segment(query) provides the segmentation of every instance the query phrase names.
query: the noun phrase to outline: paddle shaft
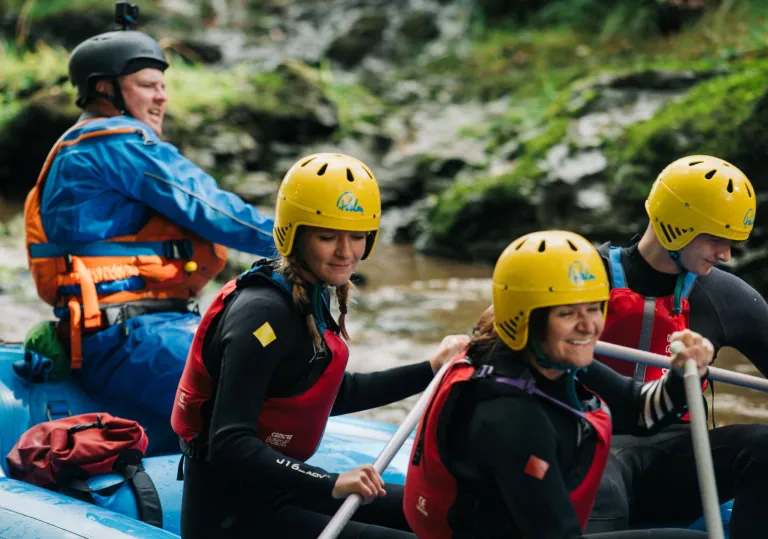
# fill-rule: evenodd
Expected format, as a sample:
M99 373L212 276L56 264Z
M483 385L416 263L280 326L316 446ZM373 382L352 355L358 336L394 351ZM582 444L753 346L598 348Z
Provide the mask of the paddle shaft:
M408 414L403 422L381 452L373 464L374 469L380 474L384 471L420 420L423 411L451 361L445 363L434 377ZM363 499L360 494L351 494L346 499L318 537L318 539L335 539L360 505Z
M701 397L701 383L696 363L694 359L688 359L685 363L684 386L689 410L692 440L699 487L707 531L709 539L724 539L724 534L713 464L703 401Z
M633 362L667 369L671 368L671 361L669 357L599 341L595 349L595 354L608 356ZM748 375L714 367L708 367L708 379L747 388L768 392L768 379Z
M725 539L718 498L703 400L701 396L701 383L695 359L689 359L685 362L684 385L690 416L691 431L697 475L705 520L709 539ZM665 356L637 350L609 343L598 342L595 351L599 354L662 368L671 368L671 359ZM746 375L732 376L739 373L709 367L709 378L732 383L734 378L739 378L737 385L759 389L768 390L768 381ZM673 342L671 348L672 353L678 353L684 346L679 342ZM748 378L755 380L744 380Z

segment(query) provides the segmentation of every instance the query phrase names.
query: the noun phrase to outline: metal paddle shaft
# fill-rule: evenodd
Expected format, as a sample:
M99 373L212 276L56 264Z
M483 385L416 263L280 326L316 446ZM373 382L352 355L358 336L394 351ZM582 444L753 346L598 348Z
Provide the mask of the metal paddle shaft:
M710 445L703 400L701 394L701 382L698 375L696 361L688 358L685 363L684 385L690 416L691 432L699 487L707 531L709 539L724 539L724 534Z
M689 359L685 362L684 385L689 410L693 448L701 499L709 539L725 539L719 504L703 400L701 393L701 382L695 360ZM671 368L671 359L665 356L636 350L608 343L599 342L596 348L597 353L604 355L664 368ZM671 352L676 354L685 346L676 340L671 347ZM710 368L710 379L714 369Z
M444 364L435 376L417 401L395 433L384 448L373 464L374 469L380 474L384 471L417 425L426 406L434 391L451 362L449 361ZM351 494L346 499L318 537L318 539L335 539L360 505L363 499L360 494Z
M596 344L595 353L597 354L662 368L671 368L671 361L669 357L600 341ZM768 392L768 379L748 375L710 366L708 372L708 379L760 391Z

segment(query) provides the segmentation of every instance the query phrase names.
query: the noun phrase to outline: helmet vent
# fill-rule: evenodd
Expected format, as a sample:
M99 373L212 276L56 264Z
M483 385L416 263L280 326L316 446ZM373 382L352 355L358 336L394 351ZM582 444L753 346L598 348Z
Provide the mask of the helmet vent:
M701 160L697 161L693 161L689 163L689 166L694 166L702 163L704 161L700 161Z
M302 167L306 166L308 164L315 159L316 159L316 156L314 156L307 160L302 163L301 166Z
M355 180L355 179L350 169L348 167L346 170L347 180L350 182L354 182Z
M369 170L367 166L363 165L363 169L365 170L368 175L370 179L374 179L372 172Z
M275 232L275 235L279 242L281 246L284 244L285 240L285 235L288 229L288 227L276 227L274 228Z
M712 179L712 177L716 174L717 170L715 169L714 169L705 174L705 178L708 180Z
M499 324L499 326L504 333L513 340L516 340L517 329L517 325L514 321L510 319L511 320L504 321Z
M748 185L745 185L747 193L750 199L751 197L752 199L752 194L751 190L750 190Z
M546 249L546 240L542 240L538 248L538 252L544 252Z
M733 180L731 179L729 179L727 187L727 191L730 193L733 193L734 188L733 187Z
M684 234L685 233L690 231L686 228L681 229L677 226L664 223L665 222L660 221L661 229L665 236L668 242L671 242Z
M572 240L566 240L570 248L574 251L578 251L578 248L570 241Z
M318 171L317 174L319 176L323 176L327 169L327 163L325 165L324 163Z
M515 250L519 250L527 241L528 238L525 238L517 244L514 248Z

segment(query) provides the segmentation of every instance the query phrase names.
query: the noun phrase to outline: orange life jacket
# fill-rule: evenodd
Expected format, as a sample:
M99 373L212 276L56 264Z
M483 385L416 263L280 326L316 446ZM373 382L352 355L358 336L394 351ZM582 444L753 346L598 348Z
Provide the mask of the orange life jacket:
M49 242L41 220L41 197L48 172L59 150L92 137L136 134L136 128L120 128L106 129L73 136L73 131L92 120L86 120L71 128L60 138L47 157L36 184L27 197L24 210L28 263L40 297L54 307L68 307L70 350L73 370L81 367L82 360L82 328L93 330L101 328L103 323L100 304L121 304L140 300L163 299L188 299L197 295L207 283L222 270L226 262L226 248L208 241L178 226L159 215L153 216L144 227L135 234L88 242L59 244ZM132 277L140 278L144 285L142 289L99 292L96 285Z

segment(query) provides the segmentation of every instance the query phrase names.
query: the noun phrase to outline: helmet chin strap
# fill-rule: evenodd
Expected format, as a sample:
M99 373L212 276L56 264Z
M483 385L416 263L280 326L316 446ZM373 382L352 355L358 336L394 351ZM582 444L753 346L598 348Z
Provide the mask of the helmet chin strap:
M123 97L118 78L116 77L112 79L112 83L114 94L111 101L113 105L117 108L122 115L128 116L132 116Z
M576 393L575 382L575 377L579 371L586 371L585 368L562 365L551 361L544 352L537 337L532 335L530 338L531 349L534 355L536 363L544 368L557 370L565 373L566 379L566 391L568 396L569 404L574 408L580 411L584 410Z

